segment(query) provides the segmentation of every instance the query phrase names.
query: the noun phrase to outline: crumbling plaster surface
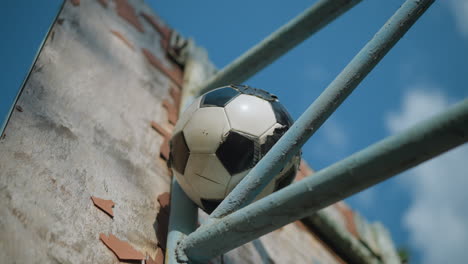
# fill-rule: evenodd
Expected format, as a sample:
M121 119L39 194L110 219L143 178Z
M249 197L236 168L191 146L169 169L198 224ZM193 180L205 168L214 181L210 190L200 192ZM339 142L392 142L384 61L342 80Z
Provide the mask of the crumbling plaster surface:
M155 220L159 205L156 200L157 195L169 190L170 179L165 164L159 161L159 147L163 139L149 127L152 120L168 126L167 115L161 103L168 95L170 80L161 73L150 66L139 49L147 48L164 63L170 66L160 46L160 35L142 18L138 16L146 32L140 32L116 14L113 0L105 8L98 1L86 0L75 6L66 1L48 37L17 103L23 111L14 111L5 131L5 137L0 140L0 263L117 263L116 257L99 241L99 233L111 233L123 240L128 241L137 249L154 257L156 250ZM114 220L93 206L90 196L114 200ZM140 1L133 1L137 14L143 10L148 14L154 13ZM110 31L117 30L134 45L135 49L130 48Z

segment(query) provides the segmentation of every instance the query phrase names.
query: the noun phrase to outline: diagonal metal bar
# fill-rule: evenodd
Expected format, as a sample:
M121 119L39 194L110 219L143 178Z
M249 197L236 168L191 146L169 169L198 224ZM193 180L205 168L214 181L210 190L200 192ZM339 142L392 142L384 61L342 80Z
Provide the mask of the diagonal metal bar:
M299 151L302 146L337 108L396 43L408 30L435 0L407 0L376 34L351 61L325 90L308 108L285 134L223 201L210 216L214 218L219 218L229 214L253 201L254 199L281 169L286 162Z
M318 172L314 175L293 184L223 218L202 226L182 241L182 245L178 249L178 257L183 261L194 260L204 263L211 258L221 254L294 221L301 219L317 211L404 171L461 144L468 142L468 98L443 113L421 123L399 134L385 139L333 165Z
M283 26L239 57L207 81L200 89L200 94L207 92L213 89L227 84L243 82L309 37L358 3L363 0L321 0Z

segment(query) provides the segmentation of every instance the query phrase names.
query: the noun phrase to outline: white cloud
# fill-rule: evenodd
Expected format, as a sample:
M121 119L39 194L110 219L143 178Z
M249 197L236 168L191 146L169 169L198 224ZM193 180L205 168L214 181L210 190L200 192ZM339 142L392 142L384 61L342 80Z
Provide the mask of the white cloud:
M468 37L468 0L452 0L448 1L450 8L453 13L455 19L456 25L458 29L463 36Z
M468 192L466 188L468 184L468 145L464 145L427 162L409 171L401 179L411 194L410 206L404 214L403 223L408 229L411 243L422 251L423 263L464 263L468 257L468 251L466 247L468 243ZM432 87L428 90L423 88L425 86L420 86L411 88L404 97L400 111L389 114L386 119L386 123L390 132L395 133L399 132L430 116L447 108L451 103L447 96Z
M392 133L396 133L406 129L420 121L426 119L435 114L440 112L448 106L448 99L434 87L427 85L419 85L417 86L413 86L411 90L409 90L403 99L402 108L399 112L392 112L387 117L387 126Z

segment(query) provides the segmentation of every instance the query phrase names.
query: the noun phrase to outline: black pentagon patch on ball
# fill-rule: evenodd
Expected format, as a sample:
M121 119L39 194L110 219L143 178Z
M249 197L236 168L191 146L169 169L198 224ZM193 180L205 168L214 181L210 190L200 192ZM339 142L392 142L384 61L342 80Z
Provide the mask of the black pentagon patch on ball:
M173 136L170 143L170 154L171 166L178 172L183 175L185 171L186 166L189 156L189 149L186 142L183 132L181 131Z
M229 87L224 87L226 88L220 88L207 93L202 100L201 103L200 107L224 107L224 106L238 95L240 94L239 91Z
M237 174L250 168L254 165L253 161L254 153L254 141L243 135L234 131L230 131L226 139L217 149L216 154L219 159L224 166L231 175Z
M277 100L277 96L266 91L261 89L251 87L246 85L232 84L230 86L236 89L241 92L241 93L258 97L267 101L273 101Z
M223 200L209 199L202 199L204 198L200 199L202 204L204 208L204 211L210 214L212 213Z
M272 101L270 103L276 118L277 122L283 125L287 125L289 129L290 126L291 127L294 121L293 120L289 113L279 101Z
M280 178L276 181L275 191L277 191L291 184L295 177L297 173L297 169L296 166L292 165L286 173Z

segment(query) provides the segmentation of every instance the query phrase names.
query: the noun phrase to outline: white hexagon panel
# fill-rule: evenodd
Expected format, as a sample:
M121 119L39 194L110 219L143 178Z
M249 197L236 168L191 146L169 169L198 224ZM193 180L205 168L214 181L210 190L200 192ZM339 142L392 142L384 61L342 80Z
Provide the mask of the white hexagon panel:
M269 102L253 95L241 94L228 103L225 108L226 114L232 129L258 137L264 133L272 126L276 123L276 118L272 108Z
M218 159L215 154L197 154L191 153L187 163L185 176L184 176L187 181L200 195L200 199L223 199L224 197L225 191L231 177L228 171L224 167Z
M208 107L204 108L200 108L195 111L183 129L185 137L190 153L200 153L211 154L215 153L219 145L223 141L223 137L230 129L229 124L223 108L219 107Z

